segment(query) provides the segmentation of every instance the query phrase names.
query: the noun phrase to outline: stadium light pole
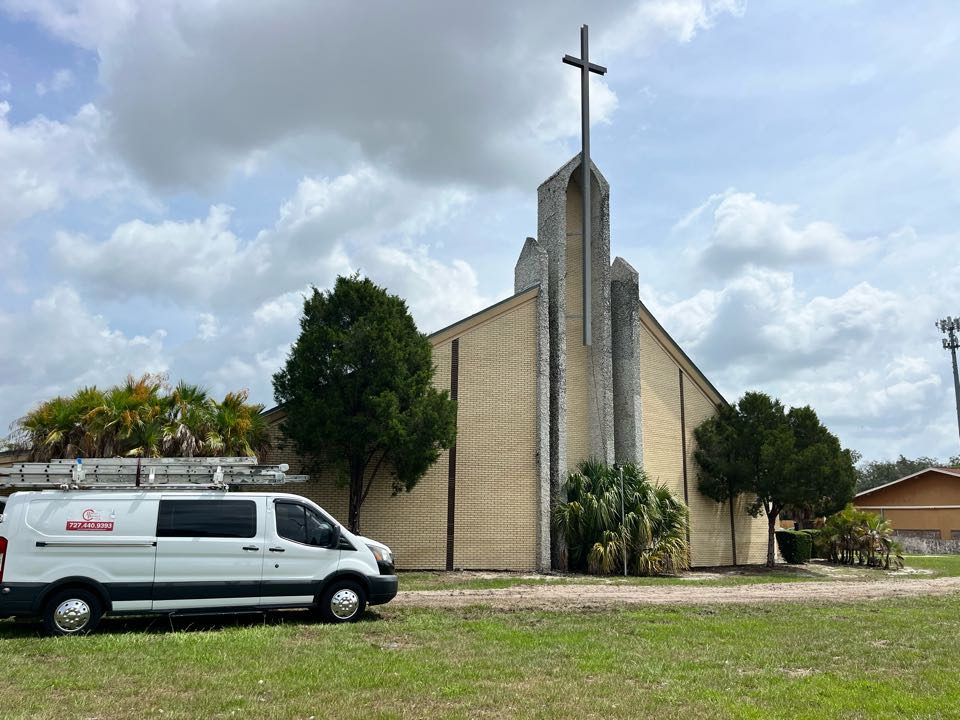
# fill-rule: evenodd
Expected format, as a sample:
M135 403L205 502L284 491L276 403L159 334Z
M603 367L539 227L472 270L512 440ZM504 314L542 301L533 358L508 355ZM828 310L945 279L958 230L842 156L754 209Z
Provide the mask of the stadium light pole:
M960 330L960 317L954 318L949 316L936 322L935 325L947 337L942 340L943 348L950 350L952 358L953 375L957 410L958 426L958 432L960 432L960 376L958 376L957 350L960 345L960 341L957 334Z

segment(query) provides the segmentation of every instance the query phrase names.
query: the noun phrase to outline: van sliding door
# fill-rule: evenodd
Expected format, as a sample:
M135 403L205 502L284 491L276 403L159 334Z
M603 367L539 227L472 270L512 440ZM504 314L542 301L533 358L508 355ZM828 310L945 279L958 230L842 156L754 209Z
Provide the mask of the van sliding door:
M159 610L255 607L259 602L264 552L264 522L266 499L261 497L247 498L238 493L231 497L202 498L185 496L165 495L161 498L158 518L155 580L153 592L153 610Z

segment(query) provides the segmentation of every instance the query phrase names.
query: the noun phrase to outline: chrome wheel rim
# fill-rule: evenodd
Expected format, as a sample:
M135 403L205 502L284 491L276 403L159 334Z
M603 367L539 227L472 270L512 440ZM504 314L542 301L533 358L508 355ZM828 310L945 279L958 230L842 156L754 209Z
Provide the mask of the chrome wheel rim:
M68 633L79 631L89 623L91 615L91 610L88 604L79 599L70 599L61 603L56 609L54 613L54 622L56 626L60 631Z
M360 600L358 595L354 590L348 589L342 589L335 592L331 599L330 606L331 611L336 618L343 620L348 619L355 615L359 607Z

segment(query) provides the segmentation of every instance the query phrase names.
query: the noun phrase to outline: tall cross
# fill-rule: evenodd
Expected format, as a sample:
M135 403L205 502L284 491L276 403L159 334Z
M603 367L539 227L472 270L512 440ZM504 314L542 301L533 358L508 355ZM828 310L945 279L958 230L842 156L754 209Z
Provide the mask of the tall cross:
M606 67L589 62L588 43L588 26L584 24L581 28L581 58L576 58L566 54L563 58L563 62L580 68L581 74L582 153L581 157L582 179L581 185L583 202L583 261L583 344L590 347L592 340L592 312L591 301L592 297L591 268L591 203L589 89L589 73L593 72L603 76L606 72Z

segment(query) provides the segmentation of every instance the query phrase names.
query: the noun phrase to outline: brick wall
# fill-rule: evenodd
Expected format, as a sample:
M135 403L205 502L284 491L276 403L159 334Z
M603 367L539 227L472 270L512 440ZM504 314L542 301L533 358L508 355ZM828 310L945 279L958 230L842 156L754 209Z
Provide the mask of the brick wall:
M536 568L538 498L536 412L537 317L535 308L539 290L533 289L512 301L495 306L434 336L435 387L450 389L451 344L457 338L459 347L459 388L454 540L454 568L529 570ZM444 569L446 561L449 452L445 452L411 492L392 496L387 478L376 482L361 510L362 533L390 545L401 569ZM348 495L345 488L337 485L335 472L329 469L313 476L308 484L284 486L284 490L313 499L341 521L347 518ZM270 463L287 462L294 473L308 467L278 429L283 412L273 414L271 432L277 446L261 460Z
M684 456L681 436L680 366L644 324L640 333L641 352L641 394L643 425L643 465L651 478L666 485L680 496L684 495ZM687 497L690 511L691 557L694 566L730 565L734 559L729 504L715 502L700 493L697 487L697 469L693 455L695 447L693 432L696 426L715 412L714 403L694 379L684 374L683 424L686 444ZM766 550L766 524L764 518L753 519L745 511L750 499L743 498L734 506L734 521L738 564L764 562Z
M455 568L501 568L533 570L536 566L538 496L536 403L537 333L535 297L495 320L473 328L459 337L459 403L457 452Z
M696 444L693 432L698 425L715 413L715 406L691 379L685 375L684 380L685 419L689 505L691 518L691 554L693 564L703 566L728 565L733 563L733 543L731 537L730 509L728 503L718 503L698 491L697 468L694 458ZM735 515L735 525L740 525L743 517L749 520L749 516ZM679 373L675 364L674 369L679 385ZM737 562L745 562L741 559L738 545Z

